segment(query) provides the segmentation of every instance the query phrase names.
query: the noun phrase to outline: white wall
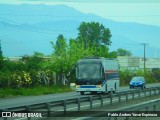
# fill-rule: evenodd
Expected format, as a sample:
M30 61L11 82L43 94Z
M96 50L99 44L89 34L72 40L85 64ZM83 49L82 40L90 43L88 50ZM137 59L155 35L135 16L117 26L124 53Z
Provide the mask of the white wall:
M124 69L122 68L129 69L143 69L144 67L144 61L142 57L129 57L123 56L125 57L120 56L117 58L120 66L120 69ZM160 68L160 58L146 58L145 65L147 69Z

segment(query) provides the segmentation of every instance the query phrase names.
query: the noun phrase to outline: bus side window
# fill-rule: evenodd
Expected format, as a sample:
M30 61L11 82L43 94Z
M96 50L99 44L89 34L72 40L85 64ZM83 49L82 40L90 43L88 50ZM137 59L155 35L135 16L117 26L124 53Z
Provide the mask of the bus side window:
M115 78L119 78L119 77L118 73L106 73L105 76L105 80L114 79Z

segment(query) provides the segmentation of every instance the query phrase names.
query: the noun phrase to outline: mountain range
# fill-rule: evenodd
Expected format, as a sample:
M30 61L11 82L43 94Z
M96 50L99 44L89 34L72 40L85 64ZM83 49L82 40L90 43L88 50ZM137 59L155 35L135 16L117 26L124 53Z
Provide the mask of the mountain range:
M142 43L147 43L146 48L146 57L160 57L160 50L159 46L160 36L160 26L147 25L138 23L130 22L124 22L114 21L110 19L103 18L97 15L93 14L89 14L83 13L71 7L63 5L59 5L29 4L0 4L0 35L1 45L4 56L16 56L31 55L35 51L43 53L46 55L52 54L53 50L50 41L55 42L59 34L63 34L65 38L69 41L70 38L76 38L78 33L77 29L81 22L89 22L93 21L98 22L104 25L105 27L110 29L112 35L111 39L112 43L109 47L110 51L116 50L119 48L121 48L132 51L133 56L138 56L143 57L144 51L144 47Z

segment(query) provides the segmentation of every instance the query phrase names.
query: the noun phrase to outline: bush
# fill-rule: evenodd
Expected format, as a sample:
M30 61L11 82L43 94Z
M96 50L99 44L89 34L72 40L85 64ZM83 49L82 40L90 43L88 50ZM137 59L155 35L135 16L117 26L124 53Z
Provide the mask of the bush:
M7 71L3 72L4 71L0 71L0 88L7 88L11 86L12 85L11 76L11 72Z
M20 96L28 96L35 95L33 96L37 95L41 95L45 94L43 95L49 94L60 93L64 92L68 92L72 91L69 87L63 86L57 86L53 85L53 86L46 87L44 86L40 86L27 88L23 88L17 89L9 88L1 89L0 95L0 99L1 97L5 97Z
M150 83L159 82L160 80L158 77L155 77L155 73L157 75L155 72L146 70L146 72L144 76L144 71L142 70L133 70L135 71L126 69L125 70L121 70L119 71L120 79L120 84L121 86L125 85L129 85L129 83L132 78L132 77L137 76L141 76L145 77L147 83Z
M119 72L120 80L120 84L121 86L126 85L128 85L131 79L134 75L133 75L132 71L131 71L127 69L125 70L120 70Z

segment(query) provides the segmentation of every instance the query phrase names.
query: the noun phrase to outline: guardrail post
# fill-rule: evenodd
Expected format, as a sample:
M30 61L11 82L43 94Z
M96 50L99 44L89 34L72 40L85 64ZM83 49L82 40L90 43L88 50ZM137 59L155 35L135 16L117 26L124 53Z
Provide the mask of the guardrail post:
M121 101L121 96L120 92L118 92L119 104Z
M159 93L159 87L157 87L157 96Z
M101 108L103 105L103 97L104 96L100 95L101 104Z
M153 111L156 111L156 105L153 105Z
M118 118L116 117L114 117L114 120L118 120Z
M64 112L65 115L66 113L66 102L67 101L63 100Z
M146 89L142 90L144 91L144 95L146 98Z
M90 109L92 109L92 96L89 97L90 103Z
M152 88L149 89L150 95L151 96L152 95L151 91L152 93Z
M134 99L134 91L132 91L132 99Z
M142 91L138 90L138 98L140 98L140 92Z
M4 117L4 120L8 120L8 117Z
M50 111L51 107L50 103L46 103L47 109L47 117L50 117Z
M110 118L109 116L107 120L111 120L111 116Z
M129 117L127 115L124 120L129 120Z
M111 88L110 97L110 104L112 104L112 98L113 90Z
M154 95L156 95L156 88L154 88Z
M28 113L31 112L31 106L29 105L30 106L26 106L26 110ZM28 120L31 120L31 117L27 117Z
M145 107L145 110L148 111L148 107Z
M78 107L78 111L80 111L80 100L81 99L77 98Z
M128 92L126 90L125 94L126 92L126 101L128 101Z

